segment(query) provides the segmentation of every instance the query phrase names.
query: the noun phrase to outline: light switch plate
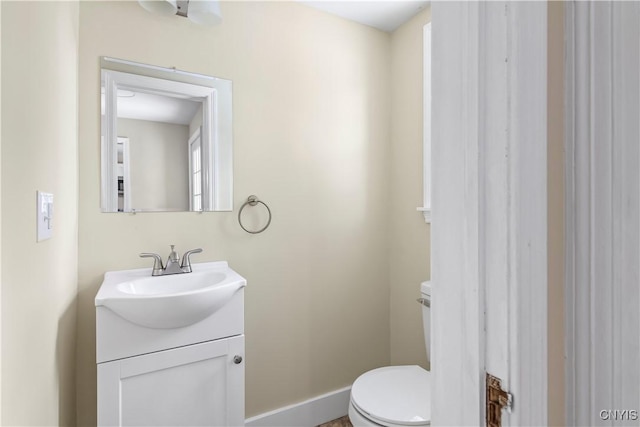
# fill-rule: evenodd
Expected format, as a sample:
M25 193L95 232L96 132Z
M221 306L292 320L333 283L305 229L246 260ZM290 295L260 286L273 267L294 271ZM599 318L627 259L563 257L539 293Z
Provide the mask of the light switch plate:
M36 214L37 220L37 242L52 238L53 222L53 194L37 191L37 210Z

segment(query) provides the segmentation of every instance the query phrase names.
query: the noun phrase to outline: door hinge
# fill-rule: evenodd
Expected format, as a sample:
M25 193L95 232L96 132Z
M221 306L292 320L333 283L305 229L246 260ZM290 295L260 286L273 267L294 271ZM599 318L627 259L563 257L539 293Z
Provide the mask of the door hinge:
M486 372L486 423L487 427L501 427L501 423L502 409L506 409L510 413L513 405L513 398L512 394L502 389L501 380Z

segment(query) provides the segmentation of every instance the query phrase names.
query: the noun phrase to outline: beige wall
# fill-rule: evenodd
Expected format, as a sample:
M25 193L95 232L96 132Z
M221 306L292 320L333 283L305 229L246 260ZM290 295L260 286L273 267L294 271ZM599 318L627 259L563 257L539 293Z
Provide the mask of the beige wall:
M189 126L185 125L119 118L118 123L118 136L129 138L129 147L132 207L138 211L151 210L189 210L189 189L188 150Z
M548 387L548 415L549 425L565 425L565 394L564 380L565 376L564 321L564 154L564 2L550 1L548 5L548 171Z
M419 364L426 367L427 363L425 351L421 307L416 301L420 294L420 282L430 279L430 226L425 223L423 215L415 209L423 204L423 26L430 21L430 9L425 9L393 33L391 39L392 112L390 165L391 169L389 201L387 205L390 217L390 292L391 364Z
M21 425L73 425L75 421L75 350L76 330L78 181L77 167L77 77L78 4L73 2L3 2L2 7L2 163L1 167L2 229L2 424L8 426ZM55 205L53 238L36 244L35 213L36 190L53 192Z
M78 352L78 424L95 424L96 384L94 298L105 271L149 266L148 261L137 258L140 251L168 252L168 244L175 244L180 251L201 246L204 250L193 261L228 260L231 266L247 278L246 299L246 413L248 417L348 385L362 372L389 363L389 297L388 228L390 132L390 35L322 13L295 2L222 2L223 24L212 28L199 27L184 19L151 15L134 2L80 2L80 190ZM234 212L141 214L100 214L99 184L99 56L103 55L181 69L232 79L234 94ZM256 194L272 208L273 220L267 232L252 236L241 230L236 220L238 206L251 194Z

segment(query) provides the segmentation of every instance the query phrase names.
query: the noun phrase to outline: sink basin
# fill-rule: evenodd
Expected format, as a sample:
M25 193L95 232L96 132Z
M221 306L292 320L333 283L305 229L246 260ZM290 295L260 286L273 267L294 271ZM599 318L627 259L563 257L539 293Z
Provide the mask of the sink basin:
M128 321L149 328L164 329L185 327L203 320L224 306L238 290L246 286L246 280L230 268L226 262L193 263L191 273L152 277L151 268L131 270L107 272L102 285L95 299L95 306L104 306Z
M214 271L208 272L198 272L156 277L149 277L142 279L137 279L118 284L117 289L127 294L152 296L153 295L174 295L178 293L186 293L201 290L221 283L227 276L222 272Z

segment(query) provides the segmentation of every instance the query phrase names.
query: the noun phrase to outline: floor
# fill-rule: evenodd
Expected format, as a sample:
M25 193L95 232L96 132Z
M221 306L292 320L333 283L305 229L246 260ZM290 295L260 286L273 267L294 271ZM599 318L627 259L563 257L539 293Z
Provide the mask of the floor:
M352 425L347 415L338 419L330 421L319 426L317 427L352 427Z

